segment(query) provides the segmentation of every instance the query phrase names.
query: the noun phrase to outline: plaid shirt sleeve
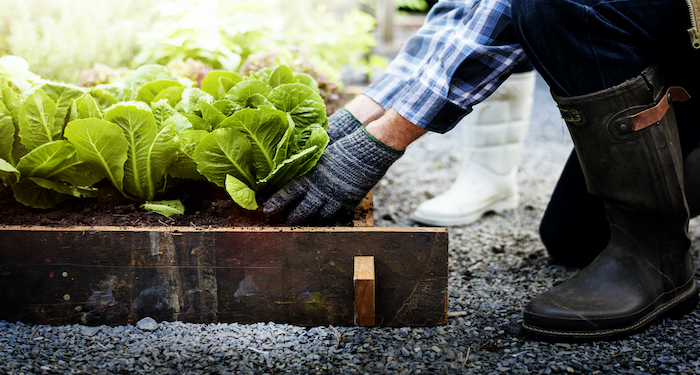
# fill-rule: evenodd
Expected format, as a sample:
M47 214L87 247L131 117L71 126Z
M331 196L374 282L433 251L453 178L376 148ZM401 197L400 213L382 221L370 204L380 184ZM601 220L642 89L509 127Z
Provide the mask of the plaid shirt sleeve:
M406 43L384 73L362 92L387 109L393 107L397 112L412 123L427 130L442 133L449 131L471 110L472 106L488 97L526 57L515 37L510 22L510 0L441 0L433 7L426 18L424 25Z

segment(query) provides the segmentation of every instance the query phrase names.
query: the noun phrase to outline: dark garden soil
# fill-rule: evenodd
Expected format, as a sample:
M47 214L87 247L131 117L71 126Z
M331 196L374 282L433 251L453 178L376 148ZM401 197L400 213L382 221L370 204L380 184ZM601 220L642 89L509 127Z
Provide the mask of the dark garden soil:
M233 202L224 190L208 182L184 181L169 184L170 196L159 197L159 199L180 199L186 206L186 214L167 217L140 209L140 203L125 199L114 187L105 185L100 186L98 198L70 199L51 209L33 209L17 202L10 187L0 184L0 226L5 225L64 227L79 226L132 226L143 227L166 226L183 226L203 228L218 227L283 226L283 218L269 218L259 210L251 211L243 209Z
M234 202L223 189L205 181L182 181L169 184L169 194L157 198L164 200L177 199L182 201L186 209L185 214L168 217L152 212L148 212L140 208L140 203L126 199L111 185L99 183L99 194L97 198L71 198L51 209L37 209L24 206L15 200L11 187L0 184L0 226L35 226L58 227L96 226L131 227L151 227L168 226L189 227L201 229L236 227L278 227L289 226L285 223L286 213L271 217L263 213L261 207L254 211L243 209ZM353 217L348 217L343 220L331 223L327 222L314 224L314 226L353 226ZM355 214L359 219L371 214L371 208L362 207Z

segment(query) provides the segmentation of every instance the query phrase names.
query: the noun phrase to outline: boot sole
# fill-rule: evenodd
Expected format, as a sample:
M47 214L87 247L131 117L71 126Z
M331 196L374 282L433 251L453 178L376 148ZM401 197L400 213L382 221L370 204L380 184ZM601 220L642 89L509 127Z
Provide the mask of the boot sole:
M680 318L695 309L700 299L698 295L697 283L693 277L691 286L687 291L653 311L637 322L629 326L616 329L612 329L597 331L574 332L551 330L530 326L523 322L522 327L527 332L548 339L557 339L557 341L590 341L600 339L616 339L628 336L641 330L658 318L668 317L674 319Z
M507 210L515 209L519 204L519 196L512 196L498 201L497 201L488 205L483 208L464 215L453 217L445 217L431 216L415 212L413 215L413 220L424 225L437 226L454 226L470 224L475 222L482 218L488 212L501 213Z

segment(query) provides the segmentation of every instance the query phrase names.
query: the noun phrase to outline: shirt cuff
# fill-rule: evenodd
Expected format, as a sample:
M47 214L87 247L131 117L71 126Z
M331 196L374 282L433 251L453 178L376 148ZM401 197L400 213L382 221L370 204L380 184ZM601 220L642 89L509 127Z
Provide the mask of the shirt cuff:
M471 108L467 109L462 108L454 104L441 95L437 94L416 80L411 86L404 90L405 94L396 100L393 107L400 115L410 122L426 130L439 133L444 133L454 128L464 116L471 112Z
M410 85L408 84L397 76L389 73L384 73L364 89L362 93L370 98L382 106L385 111L393 107L394 103L403 95Z

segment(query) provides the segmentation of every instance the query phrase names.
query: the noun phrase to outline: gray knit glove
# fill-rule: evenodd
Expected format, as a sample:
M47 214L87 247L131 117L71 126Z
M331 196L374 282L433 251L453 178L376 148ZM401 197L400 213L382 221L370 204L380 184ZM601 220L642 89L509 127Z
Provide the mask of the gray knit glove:
M328 119L328 126L327 131L329 138L329 146L341 138L351 133L363 125L345 108L341 108L333 113Z
M288 183L264 204L263 211L270 216L292 211L287 217L287 224L291 225L310 224L314 223L327 225L336 222L348 222L352 217L354 210L360 202L384 175L388 169L404 153L390 148L372 137L363 126L327 148L315 167L308 173Z

